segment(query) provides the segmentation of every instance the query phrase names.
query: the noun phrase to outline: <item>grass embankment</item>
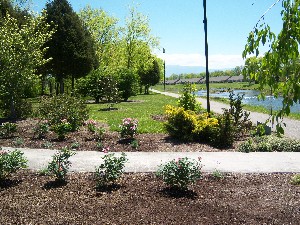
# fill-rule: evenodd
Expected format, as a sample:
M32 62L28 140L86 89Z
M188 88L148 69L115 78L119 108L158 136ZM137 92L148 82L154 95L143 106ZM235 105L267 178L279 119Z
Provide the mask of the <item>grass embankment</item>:
M163 95L154 93L149 94L151 95L140 95L130 98L128 102L123 102L113 105L115 109L109 110L107 104L88 104L88 108L90 109L90 118L107 123L110 127L111 130L115 131L119 129L119 125L122 121L122 119L129 117L138 119L139 123L138 130L139 133L164 133L163 123L156 120L152 119L152 116L160 115L164 115L164 106L168 104L175 105L177 104L177 99Z

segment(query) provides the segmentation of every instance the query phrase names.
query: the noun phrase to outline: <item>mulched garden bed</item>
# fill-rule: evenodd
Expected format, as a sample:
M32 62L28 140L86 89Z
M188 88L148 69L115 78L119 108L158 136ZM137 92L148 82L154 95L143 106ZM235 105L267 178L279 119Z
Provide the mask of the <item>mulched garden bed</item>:
M35 138L33 129L37 122L36 120L28 119L17 121L18 129L12 138L0 138L0 146L7 147L12 147L41 148L60 149L67 146L70 148L77 147L76 150L81 151L102 151L103 147L107 148L108 146L110 152L129 152L133 151L150 152L204 152L231 151L235 151L238 144L237 141L232 148L226 149L218 149L203 143L184 143L174 139L165 134L139 134L135 137L138 142L138 148L133 147L130 140L124 140L120 139L120 134L117 132L110 132L106 123L101 125L107 130L102 141L101 139L101 146L99 146L98 142L91 133L89 133L86 127L81 127L79 131L68 134L65 140L58 140L56 134L52 132L48 133L45 138L41 139Z
M9 180L0 184L0 224L300 224L300 186L294 186L290 184L291 174L229 174L220 180L214 178L207 174L186 192L180 192L167 188L164 183L156 178L154 174L137 173L133 174L125 174L119 182L119 185L112 186L96 191L92 173L73 173L68 176L68 183L61 185L55 184L50 177L40 176L33 172L25 170L13 175Z

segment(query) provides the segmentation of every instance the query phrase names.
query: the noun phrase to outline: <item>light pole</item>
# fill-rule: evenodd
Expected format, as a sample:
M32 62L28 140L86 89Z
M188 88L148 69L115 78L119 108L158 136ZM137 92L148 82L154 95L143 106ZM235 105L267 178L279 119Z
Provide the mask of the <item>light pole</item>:
M165 69L165 56L164 58L164 92L165 90L166 83L165 80L166 82ZM163 48L163 55L165 52L165 48Z
M207 110L209 116L210 114L210 109L209 92L209 78L208 61L208 48L207 31L207 24L206 7L206 0L203 0L204 13L204 17L203 24L204 22L205 39L205 48L206 64L206 80L207 96Z

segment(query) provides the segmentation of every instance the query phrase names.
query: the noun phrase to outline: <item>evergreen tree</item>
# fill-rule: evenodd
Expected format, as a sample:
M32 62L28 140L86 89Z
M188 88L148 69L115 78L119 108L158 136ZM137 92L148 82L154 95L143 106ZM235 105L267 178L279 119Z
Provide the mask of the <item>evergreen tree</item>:
M90 34L84 24L73 10L71 6L67 0L54 0L46 4L47 18L47 22L52 24L52 26L56 28L56 32L51 40L45 44L49 48L46 56L52 58L51 62L47 65L48 69L48 73L52 73L56 78L60 86L60 93L64 93L64 79L68 77L72 77L72 87L74 90L74 82L75 78L79 78L88 74L97 64L95 54L94 42Z
M153 86L160 82L160 70L159 65L157 61L158 60L153 60L153 65L148 70L140 72L140 81L142 86L145 86L145 94L149 94L149 90L150 86Z

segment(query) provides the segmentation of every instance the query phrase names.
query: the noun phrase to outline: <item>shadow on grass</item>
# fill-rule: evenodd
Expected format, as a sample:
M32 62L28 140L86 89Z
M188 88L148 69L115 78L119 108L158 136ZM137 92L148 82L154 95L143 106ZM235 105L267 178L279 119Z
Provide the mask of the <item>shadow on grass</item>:
M172 198L177 198L175 199L181 198L185 198L194 200L195 199L198 197L198 194L195 192L191 190L187 189L181 189L177 187L168 187L159 191L162 196Z
M67 185L67 181L65 180L55 180L53 181L49 181L44 184L43 189L48 190L52 189L59 188L63 187Z
M3 189L7 189L20 185L18 184L22 183L22 180L17 180L5 179L1 181L0 182L0 191L5 190Z

